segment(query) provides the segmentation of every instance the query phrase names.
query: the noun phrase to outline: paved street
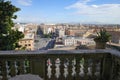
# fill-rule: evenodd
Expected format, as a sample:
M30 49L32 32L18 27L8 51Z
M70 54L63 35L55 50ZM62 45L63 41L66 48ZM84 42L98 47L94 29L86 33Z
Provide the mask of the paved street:
M46 47L46 49L49 49L54 48L55 40L56 39L51 39L51 42L50 40Z
M37 35L35 37L35 43L34 47L35 45L35 50L45 50L49 49L54 48L55 40L53 35L52 39L50 38L43 38L42 39L43 35L40 29L38 27Z
M46 50L47 48L46 47L51 40L50 38L41 38L38 36L36 36L35 43L35 50Z

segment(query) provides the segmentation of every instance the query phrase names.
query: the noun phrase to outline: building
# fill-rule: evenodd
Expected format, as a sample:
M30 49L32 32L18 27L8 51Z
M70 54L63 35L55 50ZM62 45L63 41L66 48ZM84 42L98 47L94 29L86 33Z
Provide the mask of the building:
M79 37L67 36L69 37L64 37L62 40L63 44L66 46L71 46L84 45L95 45L95 43L93 39L87 38Z
M77 45L77 40L73 37L70 36L68 37L69 36L62 38L62 41L65 46L73 46Z
M19 45L22 45L20 46L25 47L25 50L34 50L34 34L32 33L29 33L25 34L25 37L19 41Z
M65 30L63 29L55 29L55 32L58 37L61 38L65 36Z
M66 31L66 35L77 36L78 36L78 35L82 37L83 34L86 33L87 29L81 29L78 28L74 29L66 29L65 33Z
M16 23L18 24L14 24L16 25L12 28L15 30L21 31L24 35L24 38L19 41L19 45L23 46L21 47L24 48L26 49L24 50L34 50L34 36L35 36L37 32L38 26L37 24L27 23L29 24L22 24Z
M120 31L108 31L111 35L111 42L114 43L120 44Z
M38 26L39 25L30 23L25 25L24 24L25 28L24 33L32 33L36 34L37 32Z
M54 32L55 25L53 24L41 24L40 27L43 33L44 34L48 34L52 32Z

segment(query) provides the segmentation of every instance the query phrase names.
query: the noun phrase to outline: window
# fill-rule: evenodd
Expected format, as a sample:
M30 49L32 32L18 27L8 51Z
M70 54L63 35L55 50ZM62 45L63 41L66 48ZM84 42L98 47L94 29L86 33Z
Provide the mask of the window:
M28 46L31 46L31 44L28 44Z

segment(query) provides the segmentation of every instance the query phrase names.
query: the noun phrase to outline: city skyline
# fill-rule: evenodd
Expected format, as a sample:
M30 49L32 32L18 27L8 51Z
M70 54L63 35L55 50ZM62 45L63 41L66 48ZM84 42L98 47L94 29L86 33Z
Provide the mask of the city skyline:
M22 10L16 13L18 17L16 21L15 19L15 22L24 22L41 23L72 23L70 22L79 23L95 23L116 24L120 24L120 15L119 17L120 11L120 1L118 0L103 0L105 1L99 0L11 0L13 4L21 9Z

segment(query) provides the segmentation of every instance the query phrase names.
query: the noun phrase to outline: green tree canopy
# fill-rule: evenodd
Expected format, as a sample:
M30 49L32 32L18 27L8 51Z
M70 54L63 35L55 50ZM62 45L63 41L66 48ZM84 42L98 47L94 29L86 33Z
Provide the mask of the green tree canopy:
M15 6L11 4L11 1L0 0L0 50L13 50L17 48L20 48L20 45L18 43L19 40L24 37L24 34L23 33L18 31L19 30L12 30L12 27L14 27L14 24L13 19L16 19L17 17L18 16L14 15L14 13L20 10L20 9Z

